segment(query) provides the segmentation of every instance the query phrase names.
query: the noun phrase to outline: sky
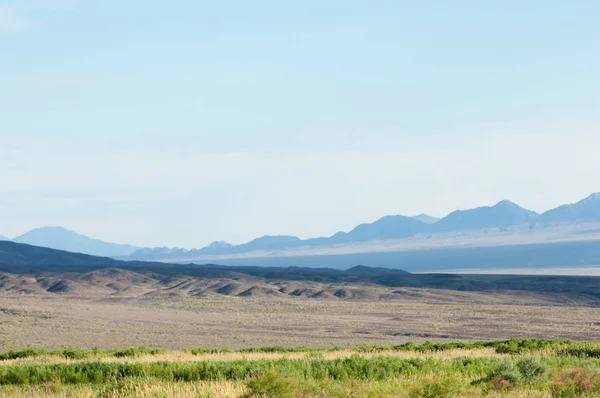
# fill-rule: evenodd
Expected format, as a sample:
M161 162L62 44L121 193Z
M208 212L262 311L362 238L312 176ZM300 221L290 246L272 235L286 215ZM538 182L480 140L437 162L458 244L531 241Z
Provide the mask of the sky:
M444 216L453 210L493 204L507 198L538 212L600 192L600 23L600 2L592 0L414 1L232 1L0 0L0 234L12 237L39 226L62 226L102 240L143 246L200 247L218 239L238 244L263 235L328 236L389 214Z

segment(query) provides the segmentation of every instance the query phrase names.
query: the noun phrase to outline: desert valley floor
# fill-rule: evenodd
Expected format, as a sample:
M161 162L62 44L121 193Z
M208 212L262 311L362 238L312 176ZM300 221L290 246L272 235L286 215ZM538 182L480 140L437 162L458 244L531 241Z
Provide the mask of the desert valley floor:
M275 345L325 347L432 341L465 341L529 337L587 340L600 340L600 299L592 295L501 290L478 292L426 288L390 287L366 283L321 283L310 281L281 281L256 278L193 278L161 279L156 275L117 269L105 269L84 273L74 273L48 276L0 275L0 351L26 347L45 348L117 348L136 346L173 349L194 347L237 348Z

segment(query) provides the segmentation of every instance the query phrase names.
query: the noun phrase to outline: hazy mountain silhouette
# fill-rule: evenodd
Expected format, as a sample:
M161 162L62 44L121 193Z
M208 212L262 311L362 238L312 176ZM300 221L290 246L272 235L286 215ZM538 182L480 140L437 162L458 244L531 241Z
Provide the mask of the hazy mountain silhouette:
M5 241L10 240L10 239L2 235L0 235L0 241Z
M399 274L397 273L411 274L408 272L403 270L387 268L379 267L370 267L362 265L357 265L359 266L352 267L346 270L347 273L361 275L371 275L378 274L382 275L387 274Z
M232 248L234 245L224 241L217 241L213 242L207 246L201 249L202 250L206 252L218 252Z
M504 200L491 207L486 206L468 210L458 210L451 213L436 223L432 225L432 231L451 231L481 229L497 227L505 227L526 224L534 222L539 216L539 214L523 208L512 202Z
M263 250L282 249L296 246L303 241L295 236L278 235L274 236L264 236L253 240L245 244L226 248L226 250L232 250L237 252L244 251Z
M413 218L399 215L385 216L378 220L372 223L368 223L360 224L348 233L340 232L329 238L329 243L334 243L357 242L404 238L427 230L427 224Z
M440 218L431 216L425 213L419 215L411 217L412 218L416 220L420 221L426 224L433 224L442 219Z
M239 279L243 275L271 278L280 278L292 280L323 280L355 281L357 276L361 278L378 277L393 275L411 275L402 269L371 268L366 266L353 267L346 271L342 269L303 267L234 267L211 264L200 265L192 264L172 264L156 262L132 261L122 261L107 257L94 256L6 241L0 241L0 272L7 272L21 274L47 274L53 272L61 274L68 272L85 272L97 269L104 269L109 268L108 272L114 273L116 269L125 269L143 272L159 273L170 276L177 275L187 275L212 278L216 277Z
M110 243L98 240L92 239L61 227L43 227L28 232L14 239L15 242L73 252L101 256L128 256L140 248L123 244Z
M440 220L425 214L413 217L407 217L399 215L385 216L374 222L361 224L348 232L339 232L330 237L313 238L304 240L293 236L265 236L241 245L228 245L217 247L213 244L201 249L187 251L180 249L162 249L159 256L148 255L152 250L144 249L133 254L132 258L146 259L169 258L192 258L196 255L211 254L234 254L260 250L276 250L306 246L317 246L321 247L358 242L406 238L421 233L436 233L495 228L505 228L513 226L532 224L540 221L549 222L559 221L564 222L577 222L583 220L600 220L600 194L594 194L589 197L573 205L566 205L549 211L541 215L507 200L502 201L493 206L485 206L472 209L455 211Z
M111 258L94 256L78 253L73 253L66 251L53 249L18 243L11 241L0 241L0 264L7 266L39 266L54 265L63 267L78 266L94 266L109 267L118 265L122 262Z
M154 259L161 260L159 259L176 258L184 258L190 254L198 251L196 250L189 250L181 248L156 247L154 248L142 248L135 251L131 256L139 260ZM127 256L115 256L125 258L129 256Z
M588 197L574 204L563 205L548 211L542 214L539 219L540 222L550 223L555 222L568 222L583 221L587 220L592 221L600 221L600 193L594 193Z
M363 223L348 232L339 232L330 237L316 238L304 240L294 236L265 236L241 245L229 245L214 247L214 244L205 248L188 251L178 251L170 252L164 249L158 252L154 252L143 249L133 254L132 258L143 259L189 258L205 254L234 254L255 251L289 249L304 246L327 246L341 244L406 238L421 233L443 232L513 226L532 223L540 216L536 213L525 209L509 201L502 201L494 206L454 212L439 221L431 223L435 218L423 214L416 217L409 217L398 215L385 216L372 223ZM419 218L427 219L428 223L424 222Z
M233 294L242 297L246 295L270 296L274 285L280 286L287 281L294 282L294 291L277 290L276 296L290 295L296 297L295 291L315 288L313 283L341 284L345 286L331 286L331 294L338 298L349 297L348 283L374 284L384 286L470 291L522 290L535 292L572 293L591 298L600 297L600 278L583 276L501 275L456 275L443 273L413 274L397 268L399 264L409 265L414 271L429 271L459 264L480 267L482 263L490 265L490 259L498 266L514 266L520 263L560 266L598 263L600 256L600 245L596 242L572 242L508 247L423 250L417 252L369 253L359 256L371 263L382 263L382 254L397 257L390 262L395 269L383 268L379 265L349 267L358 256L321 256L328 266L315 268L315 262L303 257L311 266L268 266L274 258L258 266L236 265L224 266L212 264L174 264L116 260L111 258L85 255L5 241L0 241L0 270L3 279L0 290L24 293L28 290L39 293L87 294L85 289L107 287L112 295L116 291L125 291L141 282L162 291L188 290L196 297L200 288L206 293L229 294L221 282L233 287ZM234 292L236 284L244 286L242 294ZM221 279L213 283L205 284L208 279ZM173 281L178 279L184 282L173 285ZM374 299L387 299L377 294ZM317 293L310 297L323 297ZM17 275L30 276L22 279ZM201 279L202 285L196 283Z
M133 258L142 260L179 258L184 259L202 255L209 255L232 254L252 251L273 250L295 247L302 245L304 241L297 237L280 235L282 236L264 236L253 240L247 243L239 245L235 245L222 241L216 241L205 247L198 249L189 250L178 248L171 249L166 247L156 248L145 248L135 251L132 255Z
M190 250L179 248L160 247L139 249L133 246L109 243L93 239L59 227L36 229L16 238L16 242L94 255L146 260L161 259L190 259L204 255L225 255L256 251L264 251L290 249L305 246L324 247L370 241L400 239L423 233L429 234L471 230L481 230L491 228L504 228L541 222L550 224L555 223L574 223L584 221L600 221L600 193L596 193L574 204L564 205L541 214L525 209L510 201L502 201L493 206L485 206L467 210L457 210L440 219L423 214L412 217L397 215L385 216L371 223L360 224L348 232L339 232L329 237L312 238L304 240L294 236L281 235L260 237L244 244L236 245L221 241L214 242L204 248Z

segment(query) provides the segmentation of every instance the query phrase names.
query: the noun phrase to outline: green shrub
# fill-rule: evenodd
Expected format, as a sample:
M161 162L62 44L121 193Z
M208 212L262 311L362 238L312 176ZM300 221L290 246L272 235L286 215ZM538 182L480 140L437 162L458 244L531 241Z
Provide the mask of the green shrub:
M110 356L119 357L135 357L145 355L156 355L162 351L154 349L149 349L145 347L138 347L136 348L129 348L122 350L117 350L110 352Z
M297 360L280 359L276 360L259 360L176 362L159 361L155 362L125 362L121 363L95 362L62 363L52 364L19 364L0 366L0 384L42 384L59 380L65 384L78 384L82 383L103 384L109 382L113 383L128 377L150 377L169 382L189 382L201 380L243 380L261 374L266 374L276 370L282 374L302 380L345 380L352 379L382 381L401 374L412 374L425 369L432 370L437 366L435 361L389 357L366 358L357 356L349 358L330 360L317 359Z
M194 355L198 355L211 354L218 353L221 351L217 349L216 349L196 348L195 349L191 349L190 352Z
M509 343L503 343L499 344L496 348L496 352L500 354L516 354L521 352L521 349L516 342L511 342Z
M45 350L41 350L41 351L29 348L24 350L16 351L11 351L4 353L0 353L0 360L8 360L24 358L30 357L34 357L45 354L46 352Z
M546 376L548 371L548 367L542 364L539 359L531 357L526 357L518 359L516 363L516 367L520 374L523 382L529 384L533 383L542 379Z
M600 347L596 344L585 343L569 346L557 351L557 355L564 356L569 356L587 358L600 358Z
M62 356L63 356L68 359L82 359L88 356L87 355L86 353L82 351L74 349L64 349L62 352Z
M299 389L297 383L293 380L282 376L275 372L270 372L264 375L261 375L247 382L246 385L249 391L245 396L246 397L284 398L291 398L296 397Z
M542 350L554 350L558 355L593 358L600 358L600 343L575 343L569 340L514 339L498 341L484 341L469 343L458 342L448 343L442 343L426 342L422 344L415 344L410 342L391 346L377 345L357 347L352 350L360 353L387 351L428 352L459 349L495 348L498 353L517 354ZM153 355L162 351L149 349L144 347L104 351L96 349L89 351L82 351L71 349L59 351L52 351L29 349L0 353L0 360L5 360L46 355L58 355L70 358L80 358L109 356L126 357L134 357L140 355ZM343 348L338 347L326 349L320 349L301 347L272 346L270 347L248 348L236 350L199 348L188 350L195 355L223 352L252 352L275 353L308 352L329 352L343 350Z
M517 366L512 361L508 360L502 362L496 366L494 370L488 374L485 378L475 381L471 384L475 385L483 383L486 384L489 389L496 390L503 390L515 387L521 384L523 378Z
M412 389L409 393L409 398L448 398L458 396L462 390L462 384L455 378L447 378L442 380L430 380L420 384Z
M547 349L558 349L561 347L572 344L573 342L569 340L553 340L531 339L513 339L500 342L491 342L496 349L496 353L513 354L521 354L521 353L537 351Z

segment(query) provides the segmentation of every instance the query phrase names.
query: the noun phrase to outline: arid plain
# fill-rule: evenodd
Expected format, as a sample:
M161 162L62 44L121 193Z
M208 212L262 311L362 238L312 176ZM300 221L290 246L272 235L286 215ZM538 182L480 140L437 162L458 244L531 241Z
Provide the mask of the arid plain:
M270 345L332 347L431 341L472 341L520 337L553 339L600 340L600 299L592 295L519 291L496 291L474 292L426 288L389 287L366 283L322 283L310 281L281 281L256 278L204 278L182 277L161 281L156 275L116 269L104 269L81 274L76 273L47 276L29 276L6 274L0 275L0 351L27 347L54 349L70 347L104 349L143 346L155 348L178 349L194 347L227 348L261 347Z

